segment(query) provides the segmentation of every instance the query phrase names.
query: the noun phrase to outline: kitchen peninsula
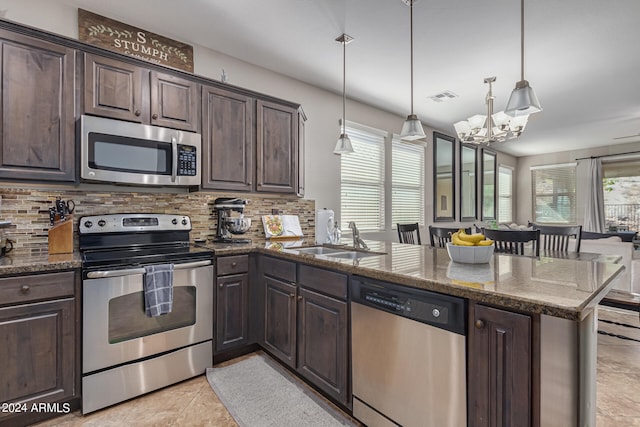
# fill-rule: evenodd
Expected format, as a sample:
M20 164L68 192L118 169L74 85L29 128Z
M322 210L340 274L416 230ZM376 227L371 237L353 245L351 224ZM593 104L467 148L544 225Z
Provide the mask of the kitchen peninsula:
M265 314L263 275L267 269L286 264L294 269L288 283L300 285L297 295L305 295L304 271L313 271L318 279L313 285L317 294L328 294L336 289L335 284L343 278L346 292L348 281L355 276L396 284L409 289L424 290L463 298L467 304L467 408L469 425L492 425L486 415L497 410L530 420L532 426L560 425L564 426L595 425L596 341L597 304L606 294L623 268L608 257L602 262L555 258L531 258L496 254L489 264L468 265L451 262L446 251L425 246L367 241L370 251L363 257L344 258L299 253L298 249L254 240L253 244L242 245L208 244L217 260L219 276L223 267L230 268L235 264L222 262L248 256L250 261L247 267L251 309L244 315L255 316L251 320L254 330L264 330ZM18 258L5 257L0 265L0 280L7 281L6 276L53 273L80 266L73 256L71 262L49 262L43 257L35 264L26 257ZM250 335L249 344L253 341L264 346L264 339ZM346 293L341 298L346 308L351 297ZM515 384L515 389L501 389L499 384ZM264 311L254 311L256 299ZM494 351L501 351L504 358L500 360ZM350 400L347 396L345 405L349 410ZM498 367L498 371L489 371L490 366Z

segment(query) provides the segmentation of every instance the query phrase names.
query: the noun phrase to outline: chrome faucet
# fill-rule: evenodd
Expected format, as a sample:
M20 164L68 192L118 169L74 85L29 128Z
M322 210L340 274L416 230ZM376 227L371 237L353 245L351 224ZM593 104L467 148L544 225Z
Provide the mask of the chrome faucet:
M369 250L369 248L360 236L359 231L354 221L350 221L348 224L348 229L349 227L352 231L353 241L353 245L355 249L361 248L367 250Z

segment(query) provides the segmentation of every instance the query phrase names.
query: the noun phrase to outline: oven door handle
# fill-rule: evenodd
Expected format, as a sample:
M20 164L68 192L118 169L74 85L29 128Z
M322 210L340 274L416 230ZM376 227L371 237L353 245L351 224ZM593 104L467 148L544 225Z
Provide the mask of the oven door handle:
M174 270L177 270L194 268L212 265L212 261L210 260L204 260L200 261L190 262L188 263L174 264Z
M125 276L139 274L145 274L145 268L134 268L132 269L111 270L101 271L93 271L87 273L87 278L91 279L94 278L104 278ZM174 270L180 270L200 267L212 265L212 260L203 260L188 263L174 264Z

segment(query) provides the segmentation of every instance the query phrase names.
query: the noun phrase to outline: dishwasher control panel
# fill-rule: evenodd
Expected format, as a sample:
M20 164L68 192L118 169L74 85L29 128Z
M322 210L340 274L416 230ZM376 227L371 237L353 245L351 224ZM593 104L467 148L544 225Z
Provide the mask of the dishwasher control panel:
M351 288L351 301L359 303L394 314L461 334L465 334L466 328L466 301L461 298L413 288L356 276L352 279Z

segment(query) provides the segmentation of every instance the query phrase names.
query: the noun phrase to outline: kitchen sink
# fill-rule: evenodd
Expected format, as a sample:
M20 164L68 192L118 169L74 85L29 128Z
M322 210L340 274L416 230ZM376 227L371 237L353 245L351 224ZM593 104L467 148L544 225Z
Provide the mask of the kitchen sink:
M322 246L316 246L312 247L296 248L295 250L300 253L304 254L319 255L326 255L344 252L349 249L341 248L334 248Z
M355 260L367 257L373 256L384 255L383 253L373 252L349 251L347 252L339 252L335 253L327 254L327 257L345 259L350 259Z

